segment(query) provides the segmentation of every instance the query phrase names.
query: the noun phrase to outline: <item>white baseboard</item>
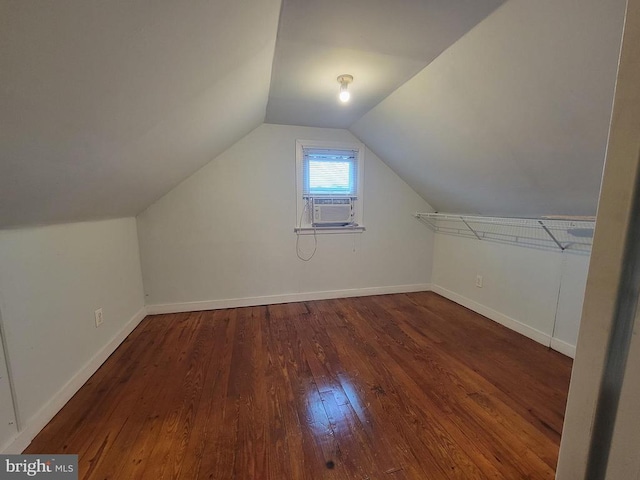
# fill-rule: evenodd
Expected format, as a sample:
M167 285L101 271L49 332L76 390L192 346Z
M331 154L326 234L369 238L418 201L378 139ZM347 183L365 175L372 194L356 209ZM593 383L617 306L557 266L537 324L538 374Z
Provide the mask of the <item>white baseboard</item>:
M22 426L22 430L0 450L4 454L19 454L30 444L33 439L88 380L145 317L147 314L145 306L135 314L111 340L88 361L53 397L53 398Z
M521 322L468 298L437 285L432 284L432 291L446 298L488 318L535 341L572 358L575 358L575 347L567 343L550 336Z
M575 358L576 350L576 346L570 344L556 338L551 338L550 343L550 347L554 350L563 354L571 358Z
M431 291L431 284L425 283L423 284L415 284L340 290L311 292L266 296L251 297L205 301L147 305L147 311L148 315L158 314L177 313L243 307L296 302L318 300L364 296L425 291Z

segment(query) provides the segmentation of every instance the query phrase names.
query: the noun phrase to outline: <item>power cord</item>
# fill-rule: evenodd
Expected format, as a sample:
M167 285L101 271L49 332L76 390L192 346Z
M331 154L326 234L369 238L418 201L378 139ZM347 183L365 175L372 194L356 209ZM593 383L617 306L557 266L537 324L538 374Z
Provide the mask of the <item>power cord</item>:
M296 241L296 251L297 257L301 260L306 262L311 260L314 256L317 250L317 236L316 227L312 221L313 229L314 247L313 251L310 256L305 258L301 254L299 247L300 234L300 230L302 227L302 219L305 213L305 212L309 212L309 201L308 197L305 201L305 204L300 216Z

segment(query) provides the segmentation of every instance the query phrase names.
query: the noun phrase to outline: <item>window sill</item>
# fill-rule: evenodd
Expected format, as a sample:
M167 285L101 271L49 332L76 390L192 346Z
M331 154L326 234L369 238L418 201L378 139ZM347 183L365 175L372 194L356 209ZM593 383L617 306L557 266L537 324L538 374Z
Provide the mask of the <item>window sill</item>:
M294 232L299 235L313 235L314 233L319 234L342 234L361 233L366 230L365 226L359 225L357 226L333 227L298 227L294 228Z

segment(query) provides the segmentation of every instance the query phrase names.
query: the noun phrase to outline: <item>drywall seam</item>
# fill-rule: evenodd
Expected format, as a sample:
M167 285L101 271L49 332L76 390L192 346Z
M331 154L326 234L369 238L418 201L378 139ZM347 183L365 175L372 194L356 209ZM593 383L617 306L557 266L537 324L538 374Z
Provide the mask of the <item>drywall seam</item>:
M2 346L5 362L5 366L7 370L8 381L12 400L14 414L14 418L17 430L21 430L22 425L17 406L18 405L16 396L16 392L12 368L8 352L8 347L6 337L6 333L2 317L2 313L0 309L0 341L2 342Z
M277 295L203 301L164 304L146 305L148 315L221 309L265 305L318 300L401 293L425 291L431 291L432 286L429 282L420 284L400 285L328 291L320 291Z
M562 292L563 280L565 269L567 268L566 264L567 264L565 253L565 250L562 250L561 255L561 266L558 275L558 289L556 298L556 302L554 316L551 338L555 338L557 324L558 322L558 312L560 307L560 303Z
M113 338L90 359L39 411L22 425L22 430L11 440L0 448L0 452L6 454L19 454L30 444L33 439L76 393L139 324L148 314L144 306L133 316Z

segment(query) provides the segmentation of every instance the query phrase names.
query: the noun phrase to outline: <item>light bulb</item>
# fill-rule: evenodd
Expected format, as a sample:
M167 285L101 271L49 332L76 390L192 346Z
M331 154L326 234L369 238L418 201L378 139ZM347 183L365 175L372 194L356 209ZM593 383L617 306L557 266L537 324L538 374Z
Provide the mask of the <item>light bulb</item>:
M341 102L345 103L350 100L350 93L348 90L348 86L353 80L353 76L348 74L344 74L337 77L337 80L340 85L340 89L339 98Z

